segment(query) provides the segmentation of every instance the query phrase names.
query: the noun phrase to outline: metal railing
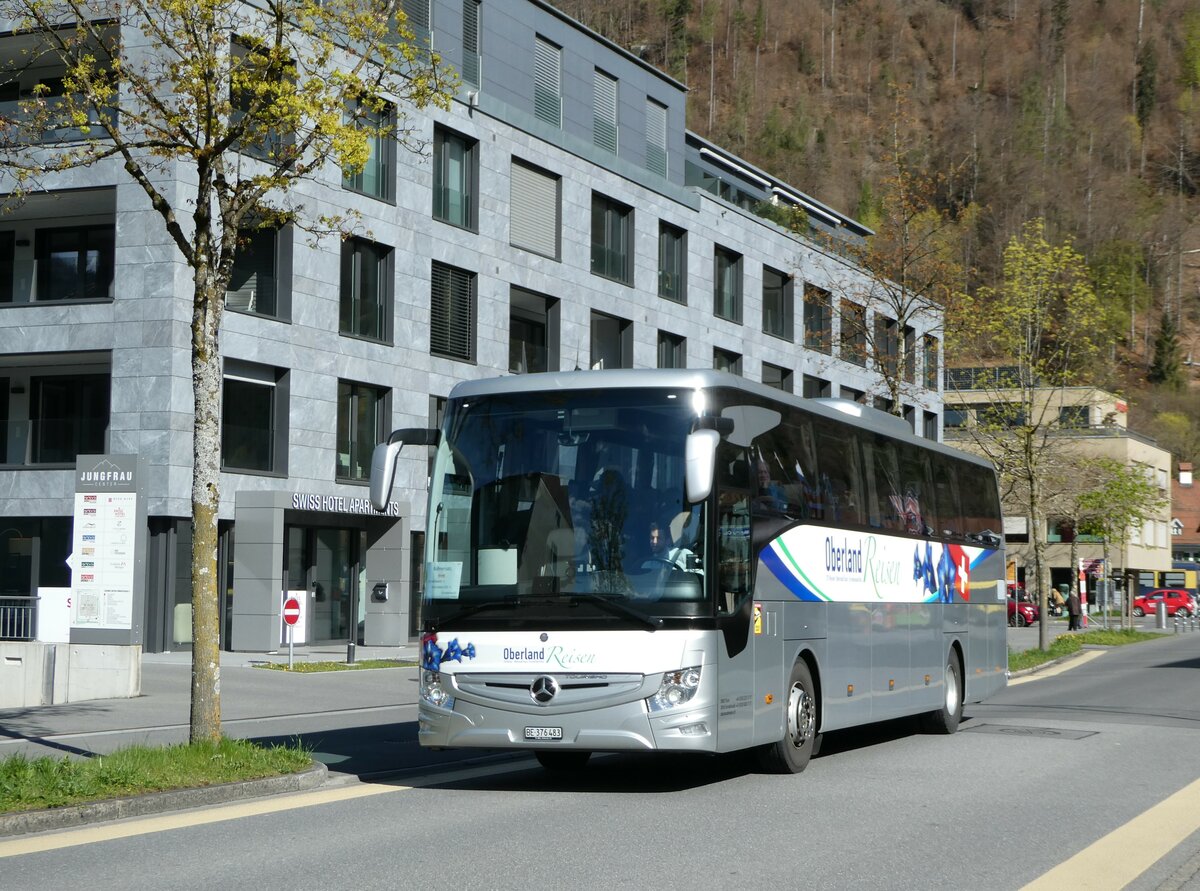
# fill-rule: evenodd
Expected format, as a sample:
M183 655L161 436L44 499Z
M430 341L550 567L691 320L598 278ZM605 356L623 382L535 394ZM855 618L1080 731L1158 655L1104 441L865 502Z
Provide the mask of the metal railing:
M37 621L37 603L41 599L37 596L15 595L0 596L0 640L30 641L36 639Z

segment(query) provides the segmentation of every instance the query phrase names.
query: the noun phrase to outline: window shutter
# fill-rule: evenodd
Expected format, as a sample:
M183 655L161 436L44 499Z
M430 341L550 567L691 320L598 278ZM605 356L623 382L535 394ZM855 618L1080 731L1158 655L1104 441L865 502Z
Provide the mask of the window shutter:
M463 0L463 56L462 77L465 82L477 87L480 85L480 45L479 22L480 0Z
M652 100L648 99L646 105L647 169L666 178L668 172L667 139L667 108Z
M598 69L594 73L594 96L593 135L595 146L615 154L618 146L617 105L618 81Z
M434 262L432 266L431 287L431 351L466 361L471 361L473 357L473 331L474 325L472 292L473 274L466 271Z
M535 41L534 70L534 110L536 117L556 127L561 127L561 49L538 36Z
M510 221L510 241L512 245L554 258L558 257L559 212L558 191L558 178L515 161L511 165Z

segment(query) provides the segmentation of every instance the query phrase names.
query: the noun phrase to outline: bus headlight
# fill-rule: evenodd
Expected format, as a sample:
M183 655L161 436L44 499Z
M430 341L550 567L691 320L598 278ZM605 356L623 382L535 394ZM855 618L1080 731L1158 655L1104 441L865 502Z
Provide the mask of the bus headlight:
M453 709L453 699L443 685L441 676L439 672L425 669L421 674L419 694L422 701L439 708L448 709Z
M699 686L701 677L701 665L664 673L659 690L647 700L650 711L660 711L685 704L693 698Z

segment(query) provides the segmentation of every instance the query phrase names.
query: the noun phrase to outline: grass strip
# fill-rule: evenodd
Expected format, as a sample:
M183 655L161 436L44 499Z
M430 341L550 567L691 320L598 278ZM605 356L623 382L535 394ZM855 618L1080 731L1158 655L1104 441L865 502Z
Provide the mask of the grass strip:
M297 744L278 747L263 747L243 740L223 739L218 743L198 743L159 747L135 746L85 759L40 757L32 760L20 753L0 760L0 813L60 807L172 789L194 788L295 773L305 769L312 763L311 752Z
M1060 635L1051 644L1047 651L1037 648L1021 651L1009 651L1009 671L1018 671L1036 667L1074 653L1086 645L1103 646L1117 646L1164 638L1164 634L1131 630L1095 630L1086 632Z
M255 667L271 670L298 673L307 673L384 668L411 667L417 665L414 661L388 659L367 659L350 664L343 662L328 661L312 662L294 662L290 670L287 662L269 662L257 663Z

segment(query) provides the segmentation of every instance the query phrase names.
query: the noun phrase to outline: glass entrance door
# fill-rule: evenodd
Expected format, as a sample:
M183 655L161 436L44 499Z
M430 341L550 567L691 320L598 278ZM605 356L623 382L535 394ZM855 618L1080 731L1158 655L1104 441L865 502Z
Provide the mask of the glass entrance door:
M353 632L356 643L361 639L361 625L365 609L363 556L365 552L365 534L362 530L336 527L292 527L287 532L287 584L290 589L308 588L308 603L303 618L306 622L306 639L308 643L348 642Z

